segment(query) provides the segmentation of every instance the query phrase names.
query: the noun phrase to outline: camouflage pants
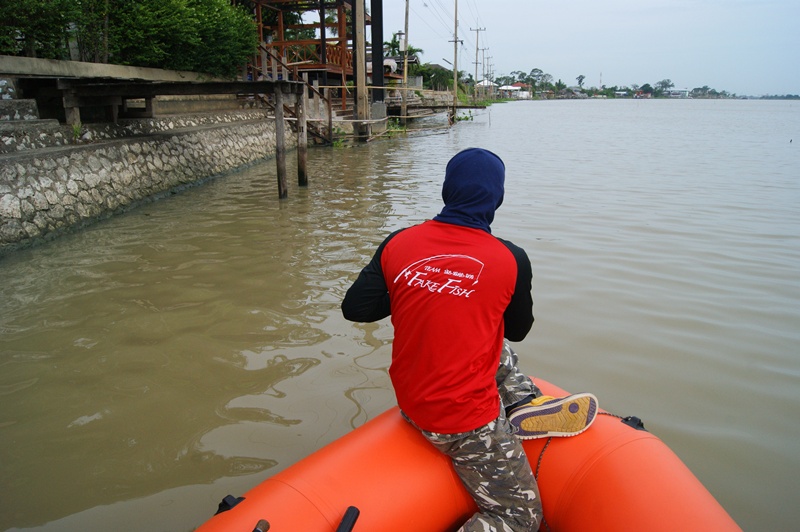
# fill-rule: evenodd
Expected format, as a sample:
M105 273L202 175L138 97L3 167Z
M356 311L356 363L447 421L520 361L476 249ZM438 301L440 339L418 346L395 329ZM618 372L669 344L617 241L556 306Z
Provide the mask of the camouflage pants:
M504 341L498 370L496 374L496 381L502 404L505 409L532 396L537 397L541 395L541 392L535 385L528 376L520 372L517 366L518 362L517 354L513 350L507 341Z
M504 408L539 392L530 379L516 370L517 356L505 342L497 375L498 389L502 402L498 418L491 422L470 432L451 434L434 433L422 430L422 434L439 450L450 457L461 480L476 502L479 512L472 516L459 530L465 532L517 532L538 530L542 517L542 509L537 484L520 441L513 435L505 414Z

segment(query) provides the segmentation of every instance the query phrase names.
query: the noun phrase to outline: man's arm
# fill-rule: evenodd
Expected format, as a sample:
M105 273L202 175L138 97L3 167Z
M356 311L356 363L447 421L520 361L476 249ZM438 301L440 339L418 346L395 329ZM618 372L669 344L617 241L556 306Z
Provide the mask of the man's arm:
M341 305L342 313L347 320L357 322L374 322L389 316L391 312L389 294L382 270L381 263L381 256L387 243L397 232L390 234L378 248L371 260L362 270L353 285L349 288Z
M504 313L504 334L507 339L515 342L523 340L532 327L534 321L533 310L533 302L531 293L532 285L532 269L530 261L525 251L511 242L500 239L503 244L511 251L517 261L517 276L514 293Z

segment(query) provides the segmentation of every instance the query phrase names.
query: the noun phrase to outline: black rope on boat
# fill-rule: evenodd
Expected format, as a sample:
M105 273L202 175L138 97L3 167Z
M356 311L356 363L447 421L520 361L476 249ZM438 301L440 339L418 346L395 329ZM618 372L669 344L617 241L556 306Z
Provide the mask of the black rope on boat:
M544 454L553 438L549 437L546 442L540 453L537 463L536 469L534 473L535 481L536 479L538 484L538 477ZM545 518L544 514L544 510L542 510L542 521L540 527L543 525L545 529L549 532L550 528Z
M621 420L622 423L631 427L637 430L642 430L648 432L644 425L642 420L636 416L631 416L623 417L619 415L608 412L599 412L599 414L617 418Z
M538 458L536 470L534 476L537 481L538 481L539 472L544 454L549 445L552 440L552 437L549 437L546 442L540 453L539 460Z
M631 416L623 417L619 415L608 412L599 412L598 414L611 416L620 419L622 423L627 425L637 430L647 431L642 420L635 416ZM541 451L538 459L536 469L534 473L534 476L538 483L538 478L543 459L544 454L553 438L549 437ZM545 530L550 531L550 528L545 518L543 512L541 525L543 526Z

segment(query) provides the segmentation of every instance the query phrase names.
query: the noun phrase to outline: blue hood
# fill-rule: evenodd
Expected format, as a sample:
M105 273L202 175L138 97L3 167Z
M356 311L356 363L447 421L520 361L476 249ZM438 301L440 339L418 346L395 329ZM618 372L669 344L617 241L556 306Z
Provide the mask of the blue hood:
M442 195L445 205L443 209L433 220L479 229L491 232L490 228L496 209L503 203L505 167L501 159L495 154L487 150L478 148L469 148L458 153L448 162L442 191Z

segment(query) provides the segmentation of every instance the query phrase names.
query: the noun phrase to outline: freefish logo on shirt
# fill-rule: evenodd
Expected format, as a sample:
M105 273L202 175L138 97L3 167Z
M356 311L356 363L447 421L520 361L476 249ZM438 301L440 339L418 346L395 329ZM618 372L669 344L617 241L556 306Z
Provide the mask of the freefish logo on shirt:
M467 255L439 255L422 259L411 264L403 269L394 280L394 284L402 282L413 288L425 289L433 293L469 298L474 292L485 263Z

